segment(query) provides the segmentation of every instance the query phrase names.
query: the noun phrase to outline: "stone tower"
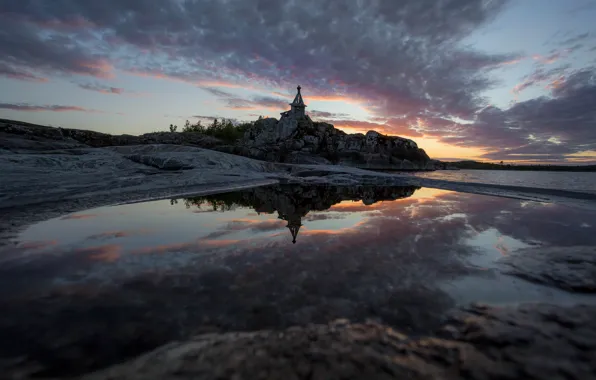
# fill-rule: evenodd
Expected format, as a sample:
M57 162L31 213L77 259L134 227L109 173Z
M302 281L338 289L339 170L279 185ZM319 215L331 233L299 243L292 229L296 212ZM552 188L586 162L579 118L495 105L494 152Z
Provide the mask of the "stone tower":
M305 117L305 110L306 106L303 100L301 93L301 88L300 84L297 88L297 93L292 103L290 103L291 108L291 112L294 116L296 118L301 118Z
M311 120L306 114L305 111L306 106L301 95L301 86L297 86L297 93L292 103L290 103L291 109L281 113L281 118L276 126L275 135L276 140L282 140L292 135L298 126L298 121L304 119Z

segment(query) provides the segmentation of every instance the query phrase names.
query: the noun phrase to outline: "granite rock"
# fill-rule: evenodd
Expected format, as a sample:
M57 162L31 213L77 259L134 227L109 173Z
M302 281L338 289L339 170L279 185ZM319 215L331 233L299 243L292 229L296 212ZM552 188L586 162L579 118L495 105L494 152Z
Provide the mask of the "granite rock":
M592 293L596 292L596 247L584 246L572 246L570 247L535 247L519 250L514 255L503 258L500 262L506 267L504 272L527 280L557 287L570 291Z
M596 306L578 306L567 308L551 305L539 304L516 307L493 307L477 305L455 312L441 331L439 337L409 337L384 325L376 323L351 324L345 320L337 320L326 325L310 325L302 327L293 327L280 331L268 330L242 333L204 334L185 341L171 343L131 361L82 377L87 380L150 379L218 379L223 378L246 379L404 379L592 379L596 378Z
M330 124L319 122L314 122L308 116L296 120L292 119L295 123L290 126L285 118L283 122L273 118L261 119L246 131L244 137L239 143L237 153L259 159L281 162L305 163L305 157L320 157L333 163L365 169L382 170L434 170L435 162L430 159L424 150L420 149L414 141L396 136L386 136L374 131L370 131L365 134L347 134ZM296 159L296 153L302 154L302 158Z

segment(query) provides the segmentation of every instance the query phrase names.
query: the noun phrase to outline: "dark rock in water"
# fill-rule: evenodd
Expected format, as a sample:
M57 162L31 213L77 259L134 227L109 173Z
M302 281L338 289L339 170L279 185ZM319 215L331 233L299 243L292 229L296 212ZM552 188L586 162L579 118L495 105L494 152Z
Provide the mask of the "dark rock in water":
M269 118L257 121L253 127L248 129L236 150L238 154L269 161L299 163L333 163L360 168L376 170L434 170L435 162L430 159L424 150L420 149L414 141L396 136L386 136L371 130L365 134L347 134L330 124L319 122L314 122L306 115L297 120L286 118L279 119Z
M522 249L500 261L506 266L505 272L534 282L555 286L567 290L590 293L596 292L596 247L572 246L570 247L545 247Z
M224 378L249 379L464 379L594 379L596 375L596 308L592 306L560 307L549 305L527 305L516 308L504 308L477 305L454 313L439 338L431 337L411 338L379 323L351 324L345 320L337 320L326 325L311 325L304 327L294 327L279 331L268 330L255 332L200 335L185 341L171 343L131 361L84 377L88 380L147 379L220 379Z

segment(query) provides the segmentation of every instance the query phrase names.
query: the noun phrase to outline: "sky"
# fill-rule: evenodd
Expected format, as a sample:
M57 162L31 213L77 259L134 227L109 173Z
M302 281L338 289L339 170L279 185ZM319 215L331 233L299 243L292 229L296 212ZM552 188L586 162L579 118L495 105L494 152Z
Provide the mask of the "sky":
M471 159L494 162L596 163L596 22L596 0L308 0L113 0L95 1L69 0L0 0L0 118L117 134L137 134L167 130L169 125L223 117L246 122L261 116L279 118L301 84L308 115L315 120L328 122L347 132L374 131L411 138L433 158L446 160Z

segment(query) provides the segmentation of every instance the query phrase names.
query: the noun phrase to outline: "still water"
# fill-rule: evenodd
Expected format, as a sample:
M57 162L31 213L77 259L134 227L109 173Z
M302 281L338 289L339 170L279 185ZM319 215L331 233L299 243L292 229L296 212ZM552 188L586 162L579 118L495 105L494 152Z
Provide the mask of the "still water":
M218 195L159 201L93 209L32 225L0 252L0 359L22 355L43 365L52 374L73 374L112 364L172 340L204 332L277 328L346 318L353 321L378 320L412 334L427 333L436 328L445 312L455 306L477 301L497 304L524 301L542 301L570 304L587 298L500 274L498 260L522 248L544 246L596 245L596 212L556 205L414 187L294 187L274 186Z
M511 171L489 170L442 170L431 172L423 172L412 174L420 177L461 182L484 183L549 189L566 190L593 193L596 194L596 172L557 172L535 171Z

